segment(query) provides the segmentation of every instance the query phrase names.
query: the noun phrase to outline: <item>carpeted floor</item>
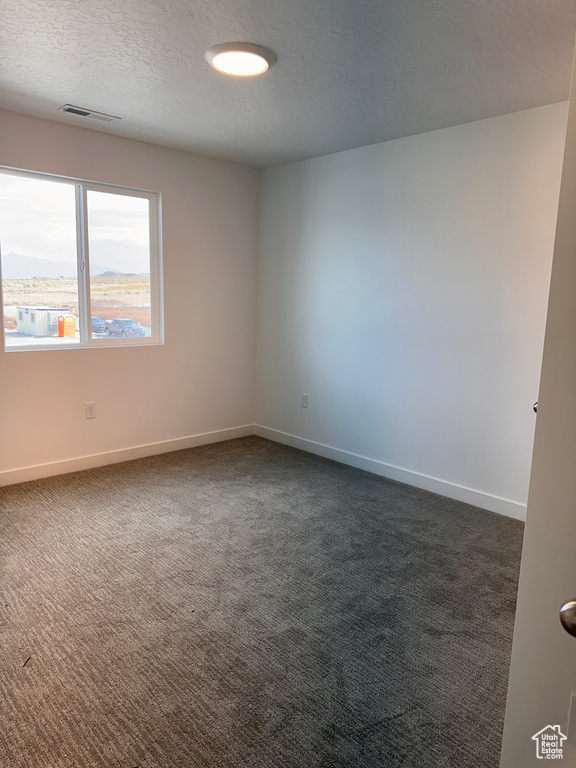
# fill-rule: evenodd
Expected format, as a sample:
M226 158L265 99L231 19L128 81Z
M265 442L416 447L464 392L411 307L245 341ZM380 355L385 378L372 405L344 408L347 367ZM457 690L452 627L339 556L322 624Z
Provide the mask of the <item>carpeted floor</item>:
M0 765L4 768L239 768L494 768L498 763L523 525L515 521L258 438L252 437L0 489Z

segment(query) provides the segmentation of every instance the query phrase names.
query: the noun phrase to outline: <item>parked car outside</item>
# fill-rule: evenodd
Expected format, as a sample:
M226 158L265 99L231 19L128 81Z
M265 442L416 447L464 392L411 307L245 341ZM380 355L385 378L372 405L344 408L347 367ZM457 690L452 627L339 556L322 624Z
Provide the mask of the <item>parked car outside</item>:
M97 317L91 317L91 326L92 332L97 333L106 333L106 328L105 324L103 320Z
M143 326L133 320L125 318L110 320L105 323L107 335L115 335L129 337L145 337L145 330Z

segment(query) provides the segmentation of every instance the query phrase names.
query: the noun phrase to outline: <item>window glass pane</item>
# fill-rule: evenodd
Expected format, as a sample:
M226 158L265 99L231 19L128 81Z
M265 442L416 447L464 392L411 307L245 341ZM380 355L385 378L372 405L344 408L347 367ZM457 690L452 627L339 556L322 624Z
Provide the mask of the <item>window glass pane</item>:
M17 347L74 344L79 342L79 310L76 239L75 188L73 184L5 174L0 174L0 241L2 264L3 323L6 347Z
M149 199L139 197L87 190L87 216L90 272L91 330L92 339L142 338L151 336L150 235Z

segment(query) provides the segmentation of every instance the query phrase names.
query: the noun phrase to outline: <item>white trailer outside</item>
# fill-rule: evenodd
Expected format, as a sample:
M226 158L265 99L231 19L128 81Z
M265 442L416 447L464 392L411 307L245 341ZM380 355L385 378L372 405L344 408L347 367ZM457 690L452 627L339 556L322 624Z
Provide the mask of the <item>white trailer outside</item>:
M38 337L57 335L58 331L58 317L69 314L68 310L61 308L26 306L19 305L16 307L17 315L17 332Z

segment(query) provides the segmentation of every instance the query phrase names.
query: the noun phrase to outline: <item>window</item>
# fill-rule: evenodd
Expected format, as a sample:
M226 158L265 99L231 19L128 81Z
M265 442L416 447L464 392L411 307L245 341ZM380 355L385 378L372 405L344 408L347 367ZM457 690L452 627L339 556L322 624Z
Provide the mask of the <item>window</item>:
M0 168L0 253L1 295L5 350L94 347L162 343L159 197L157 193L4 168Z

